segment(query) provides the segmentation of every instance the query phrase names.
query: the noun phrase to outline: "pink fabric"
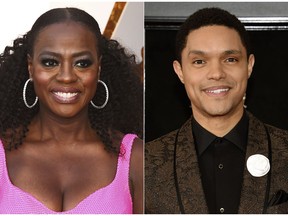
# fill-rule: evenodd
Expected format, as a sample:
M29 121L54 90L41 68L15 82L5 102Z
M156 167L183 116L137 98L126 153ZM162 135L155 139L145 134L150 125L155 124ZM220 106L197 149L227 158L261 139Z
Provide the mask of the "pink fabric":
M117 171L114 180L107 186L98 190L91 194L83 200L74 208L70 210L62 212L56 212L49 209L30 194L13 185L10 180L8 174L5 155L2 142L0 140L0 213L5 214L51 214L55 213L68 214L128 214L132 213L132 200L129 187L129 173L130 157L133 141L136 135L130 134L126 134L122 140L121 149L125 156L119 156L118 159Z

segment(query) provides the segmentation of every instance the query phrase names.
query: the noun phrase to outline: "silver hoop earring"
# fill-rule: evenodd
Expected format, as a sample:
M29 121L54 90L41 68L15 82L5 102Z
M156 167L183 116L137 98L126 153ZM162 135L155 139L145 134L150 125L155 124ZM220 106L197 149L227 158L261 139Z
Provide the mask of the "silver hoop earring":
M31 105L28 104L26 98L26 89L29 82L30 80L32 83L32 78L30 78L25 82L23 90L23 98L24 104L25 104L27 108L33 108L36 104L38 100L38 99L37 95L36 98L33 104Z
M104 105L99 106L95 105L92 100L90 102L93 107L97 109L101 109L105 107L108 102L109 98L109 91L107 85L102 80L98 80L98 83L100 83L104 86L106 94L106 98L104 103L102 104Z

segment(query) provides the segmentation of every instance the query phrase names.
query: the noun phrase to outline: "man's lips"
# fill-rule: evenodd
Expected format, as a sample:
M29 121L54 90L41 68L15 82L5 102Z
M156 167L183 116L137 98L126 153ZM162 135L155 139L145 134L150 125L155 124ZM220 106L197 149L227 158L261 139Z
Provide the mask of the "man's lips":
M212 87L204 89L204 91L207 95L214 96L223 96L227 94L231 88L229 87L224 86L220 86L218 87Z

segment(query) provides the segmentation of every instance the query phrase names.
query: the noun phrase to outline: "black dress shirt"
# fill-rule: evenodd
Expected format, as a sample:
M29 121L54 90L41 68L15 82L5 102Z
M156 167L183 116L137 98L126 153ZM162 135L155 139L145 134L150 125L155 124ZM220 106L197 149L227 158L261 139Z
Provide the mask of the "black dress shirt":
M245 111L241 119L237 124L228 134L223 137L218 137L206 130L193 118L192 121L192 128L195 141L202 183L208 208L210 213L238 213L243 179L243 172L245 164L245 156L247 141L249 120Z

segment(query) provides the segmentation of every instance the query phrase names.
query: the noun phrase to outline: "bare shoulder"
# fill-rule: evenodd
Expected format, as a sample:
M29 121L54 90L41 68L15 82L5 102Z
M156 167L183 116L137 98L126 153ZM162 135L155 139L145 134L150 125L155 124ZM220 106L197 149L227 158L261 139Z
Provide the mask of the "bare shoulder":
M132 181L139 181L139 177L143 176L144 164L143 160L144 156L144 153L143 142L141 139L137 138L135 138L133 142L133 145L131 153L130 166L130 177Z
M135 138L133 142L133 145L131 155L131 165L130 163L131 169L131 174L133 174L133 172L141 172L142 169L143 171L143 164L144 152L143 141L141 139L137 138Z
M141 157L143 158L144 149L143 146L143 140L140 140L142 139L136 137L133 142L132 153L132 157L135 156L137 156L137 158Z
M144 169L144 161L143 163L144 153L143 142L140 138L135 138L133 142L132 152L131 152L130 173L130 188L133 201L133 213L142 214L143 214L143 187L144 181L143 177Z

